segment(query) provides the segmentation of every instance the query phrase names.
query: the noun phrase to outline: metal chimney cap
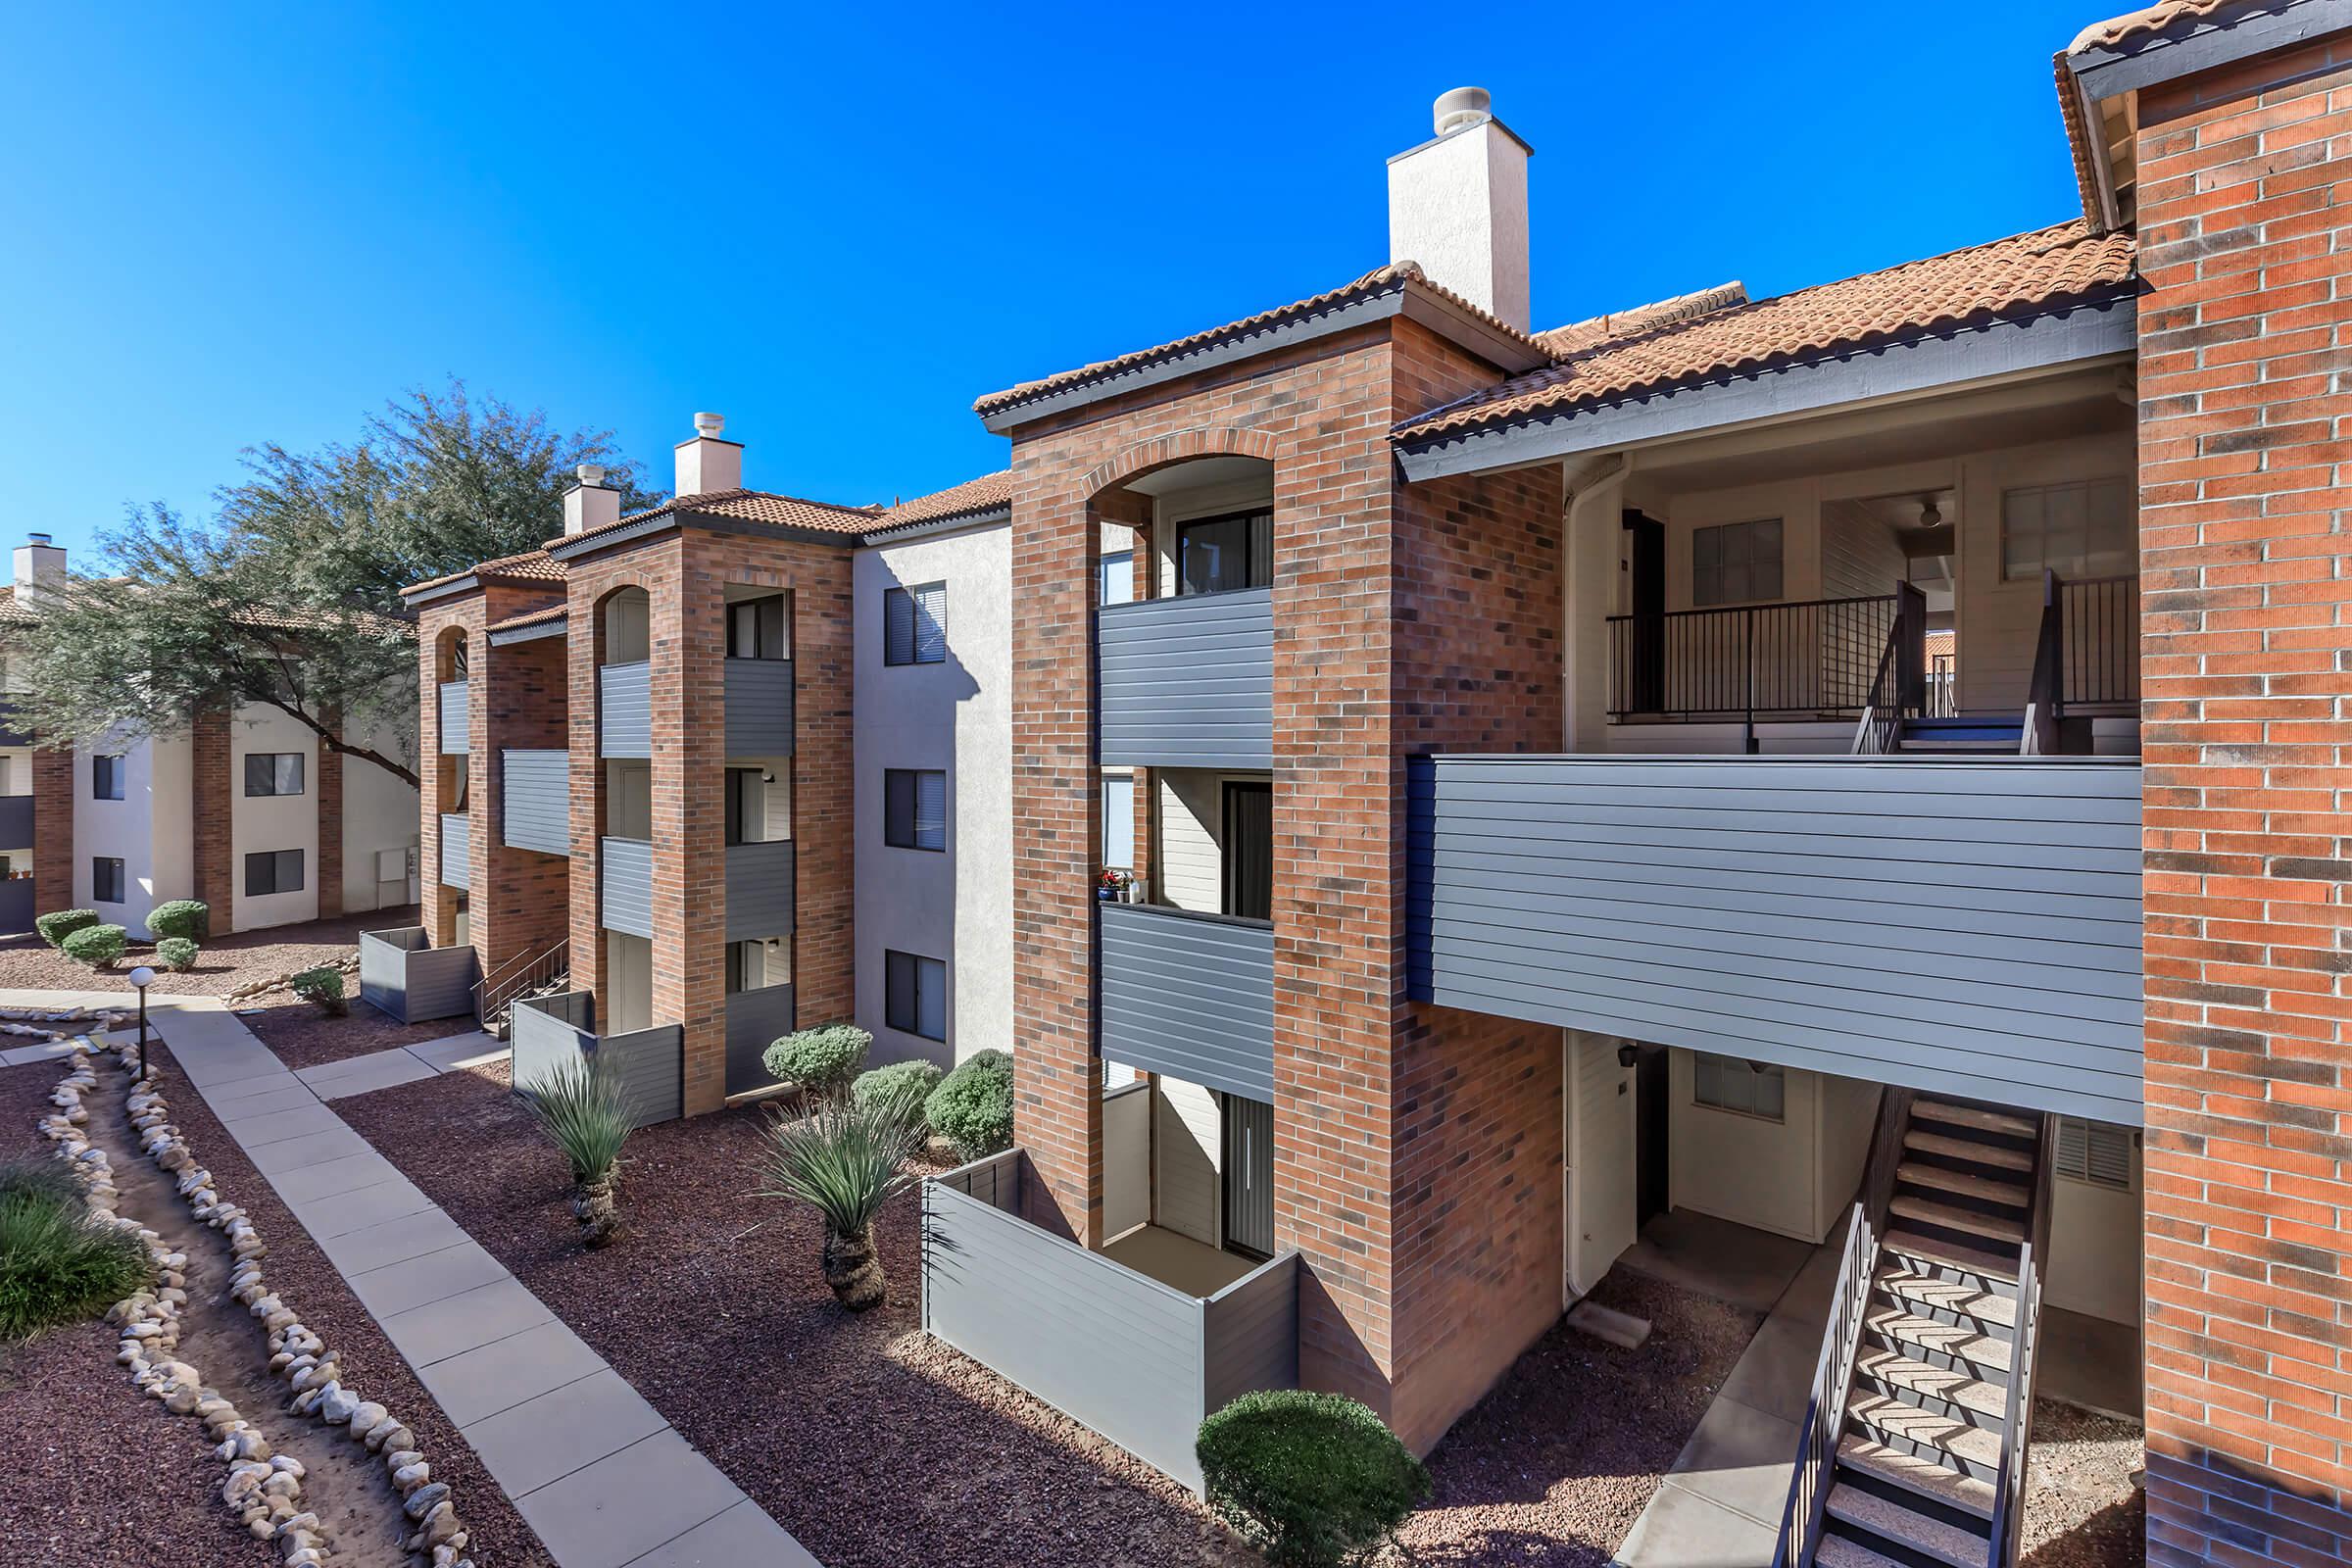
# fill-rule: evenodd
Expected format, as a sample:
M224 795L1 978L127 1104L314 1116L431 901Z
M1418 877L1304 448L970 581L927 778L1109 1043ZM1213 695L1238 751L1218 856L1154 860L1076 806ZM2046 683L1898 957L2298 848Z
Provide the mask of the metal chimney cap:
M45 532L33 532L28 535L28 543L33 546L46 547L52 546L52 535Z
M720 435L724 427L725 419L719 413L698 412L693 416L693 422L698 435L705 438L714 438Z
M1456 128L1492 118L1492 100L1489 90L1476 86L1464 86L1447 91L1435 100L1433 116L1436 134L1442 135Z
M604 466L592 464L580 464L574 471L581 486L602 486L607 471Z

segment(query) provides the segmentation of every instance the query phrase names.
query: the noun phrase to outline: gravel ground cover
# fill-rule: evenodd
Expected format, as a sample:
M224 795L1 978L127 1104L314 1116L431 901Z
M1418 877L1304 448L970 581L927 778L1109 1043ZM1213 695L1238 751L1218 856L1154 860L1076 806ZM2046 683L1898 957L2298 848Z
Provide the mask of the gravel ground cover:
M2144 1464L2144 1433L2139 1423L2095 1414L2046 1399L2035 1401L2022 1546L2024 1568L2134 1568L2145 1561L2145 1495L2132 1478Z
M197 1424L172 1415L137 1391L115 1361L117 1332L94 1320L46 1334L24 1346L0 1347L0 1562L15 1564L203 1564L210 1568L271 1568L278 1554L244 1531L216 1495L221 1469ZM34 1127L66 1066L45 1061L0 1071L0 1155L48 1150Z
M271 998L272 1005L238 1013L239 1019L290 1068L297 1070L398 1047L422 1043L473 1031L474 1021L469 1015L407 1025L354 999L348 1016L327 1016L312 1004Z
M159 970L150 995L223 995L251 981L271 978L355 954L360 931L416 924L417 906L412 906L313 922L219 936L203 944L198 963L187 973ZM96 971L48 947L34 934L0 940L0 989L45 989L129 993L128 970L152 956L150 945L133 943L114 968Z

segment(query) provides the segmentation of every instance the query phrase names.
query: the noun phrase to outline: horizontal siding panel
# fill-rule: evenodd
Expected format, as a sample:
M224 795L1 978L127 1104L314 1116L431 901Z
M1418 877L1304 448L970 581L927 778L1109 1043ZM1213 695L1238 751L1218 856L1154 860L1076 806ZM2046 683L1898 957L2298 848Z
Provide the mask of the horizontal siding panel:
M1235 1282L1204 1302L1204 1410L1213 1413L1244 1394L1259 1390L1297 1388L1298 1371L1298 1254L1289 1251Z
M13 851L28 850L34 847L34 798L31 794L0 796L0 850Z
M726 941L741 941L787 935L795 930L796 887L795 848L790 840L726 846Z
M599 756L605 758L651 759L650 662L637 662L603 665L599 670Z
M470 823L467 815L461 813L443 813L439 819L439 880L446 886L465 888L469 887L470 869Z
M33 732L29 724L24 717L20 705L12 700L0 699L0 747L25 747L33 744Z
M1135 905L1101 904L1101 1054L1109 1060L1260 1101L1272 1102L1273 948L1271 927Z
M725 1063L724 1092L731 1096L772 1088L780 1081L763 1064L766 1048L795 1029L796 1004L793 985L787 984L728 994L725 1001Z
M1106 607L1098 612L1099 726L1102 762L1114 765L1193 766L1259 769L1271 766L1272 657L1271 589L1256 589L1217 595L1184 596Z
M790 661L730 658L724 661L724 719L727 756L735 758L786 756L794 752L794 663Z
M569 1061L600 1057L616 1069L632 1108L632 1125L642 1127L683 1115L683 1034L680 1025L666 1024L611 1036L599 1036L594 1029L594 1001L590 993L572 992L516 1001L512 1011L513 1084L523 1091L548 1072Z
M654 850L650 841L607 838L600 840L600 919L604 928L650 939L655 935L652 912Z
M0 881L0 935L16 935L33 931L38 911L35 903L35 883L30 877L12 877Z
M507 750L502 753L502 841L506 846L560 856L569 855L569 753L547 750Z
M468 681L442 682L438 688L438 706L439 751L445 755L466 755L469 752Z
M1408 938L1414 995L1448 1005L2115 1122L2139 1124L2141 1056L2139 769L2132 766L2059 761L1442 758L1413 763Z

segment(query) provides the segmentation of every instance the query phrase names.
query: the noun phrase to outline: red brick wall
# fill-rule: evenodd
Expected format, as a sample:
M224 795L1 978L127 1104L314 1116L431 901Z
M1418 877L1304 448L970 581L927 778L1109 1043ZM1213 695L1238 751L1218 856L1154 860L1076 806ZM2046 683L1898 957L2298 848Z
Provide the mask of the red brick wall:
M317 750L315 805L318 852L317 872L318 909L320 919L338 918L344 911L343 756L322 744Z
M36 750L33 754L35 915L74 907L75 750L69 748Z
M500 647L489 646L486 634L473 644L468 697L475 738L471 765L469 928L484 977L496 975L512 962L540 955L568 935L569 864L568 858L506 846L501 842L504 779L500 754L505 750L564 750L567 747L569 686L563 635ZM485 590L485 617L490 624L551 605L559 597L553 590L495 587Z
M192 822L192 863L195 897L209 906L210 930L217 935L234 931L237 876L231 834L232 751L229 715L224 708L200 712L191 726Z
M2352 1077L2344 804L2352 671L2351 580L2345 576L2346 297L2351 294L2352 43L2341 38L2141 95L2138 158L2142 274L2140 353L2146 904L2146 1334L2151 1561L2319 1564L2352 1559Z
M440 820L455 809L454 764L445 764L440 748L439 687L451 668L446 647L453 633L462 634L470 657L478 658L485 647L484 628L488 617L482 594L476 592L452 600L433 601L420 610L418 630L419 712L418 740L420 921L433 947L448 947L456 942L456 918L461 894L466 894L470 928L474 912L469 890L446 886L440 879ZM482 796L485 778L474 770L478 758L468 758L465 763L469 794L477 802ZM478 735L481 728L478 692L469 692L469 728ZM477 824L469 822L476 855L482 840Z

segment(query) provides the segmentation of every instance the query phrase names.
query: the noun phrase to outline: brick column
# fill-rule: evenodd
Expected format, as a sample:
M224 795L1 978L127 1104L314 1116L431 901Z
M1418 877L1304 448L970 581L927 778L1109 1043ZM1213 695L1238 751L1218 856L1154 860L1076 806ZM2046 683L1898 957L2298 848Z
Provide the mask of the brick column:
M320 743L317 751L316 816L318 843L317 895L319 919L337 919L344 911L343 782L344 760L341 754ZM328 723L340 732L340 717L329 716Z
M2143 612L2146 1054L2145 1271L2150 1561L2321 1564L2352 1559L2352 1062L2346 796L2352 657L2346 555L2348 300L2351 296L2352 45L2340 37L2141 93L2137 156L2142 274L2139 363Z
M74 819L76 751L71 747L36 750L33 755L35 915L74 907Z
M563 751L567 744L569 688L563 636L540 638L500 648L490 648L486 634L472 655L471 699L479 717L475 727L469 912L472 940L484 977L515 960L546 952L568 935L569 861L564 858L505 846L500 835L505 813L503 753L509 750ZM485 620L492 623L545 606L547 593L524 595L493 589L485 594Z
M230 717L224 706L199 712L191 726L193 876L196 898L210 906L210 931L217 938L236 930L234 905L238 868L234 863L231 825L232 799Z
M475 593L451 602L430 603L421 611L418 629L419 711L417 762L419 807L418 877L420 893L420 922L432 947L441 948L455 944L458 902L465 890L445 885L440 878L441 816L455 809L455 792L445 785L439 715L439 686L447 673L443 647L455 635L463 635L470 658L483 649L485 613L481 597ZM469 716L469 731L479 731L478 710ZM468 788L478 784L469 774Z

